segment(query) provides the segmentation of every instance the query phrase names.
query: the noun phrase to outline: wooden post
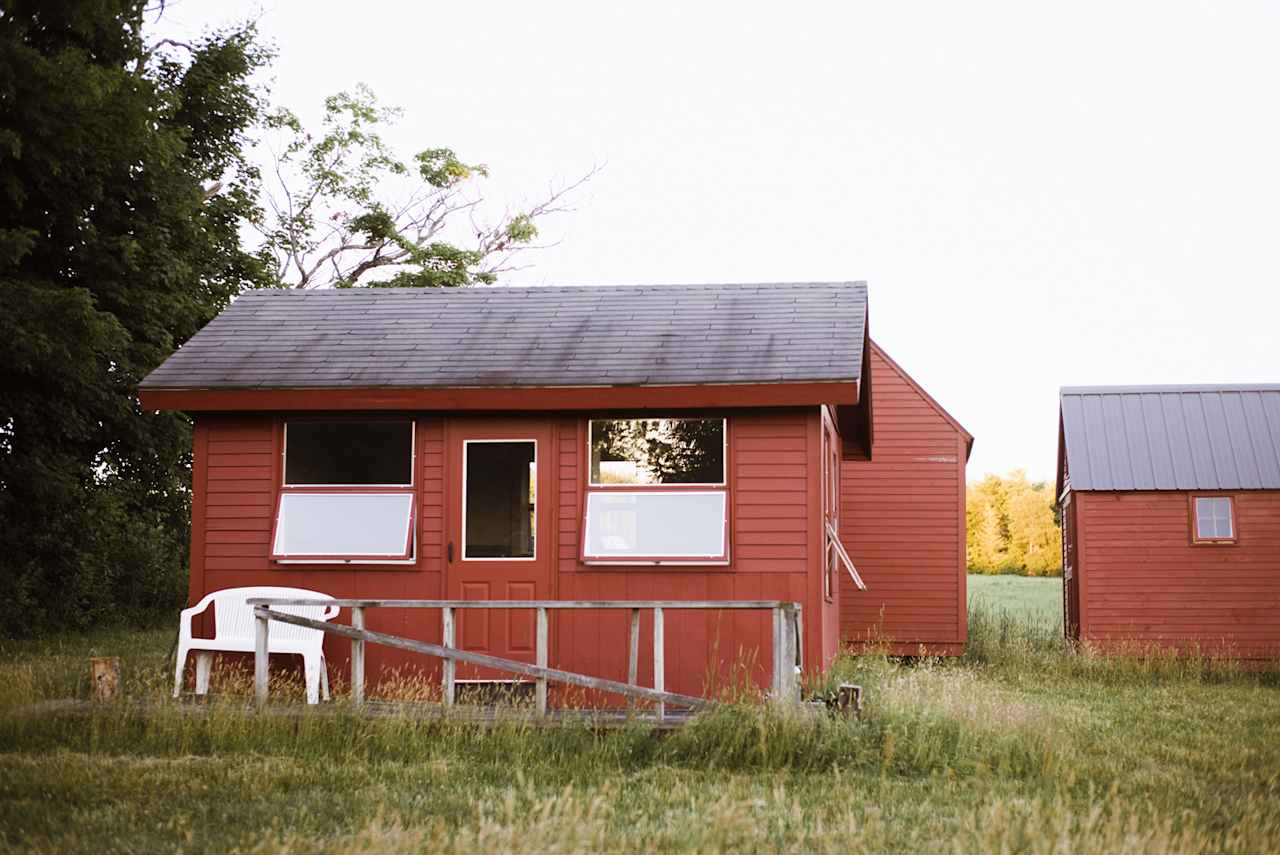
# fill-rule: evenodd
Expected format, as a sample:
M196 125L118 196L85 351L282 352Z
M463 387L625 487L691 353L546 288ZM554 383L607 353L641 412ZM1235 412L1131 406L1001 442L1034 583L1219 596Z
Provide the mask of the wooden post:
M268 672L269 626L268 609L264 607L255 608L255 661L254 670L255 700L258 706L264 706L268 699Z
M548 666L548 616L546 607L539 607L537 611L536 638L536 666L544 668ZM547 714L548 684L546 677L539 677L536 681L536 696L537 712L541 717Z
M352 639L351 659L352 681L352 697L355 705L360 706L365 703L365 643L363 639ZM351 608L351 624L354 629L361 630L365 628L363 607L355 606Z
M794 606L786 605L776 610L774 643L775 677L777 692L775 699L780 702L789 704L798 701L799 695L796 668L798 659L797 628L797 613Z
M115 699L119 689L121 669L120 659L116 657L91 657L91 676L94 700L98 702L109 702Z
M782 652L780 648L782 625L781 610L778 606L770 611L771 623L771 676L769 694L770 698L775 700L781 697L781 686Z
M640 609L632 608L631 612L629 646L628 673L628 685L638 685L638 665L640 630ZM629 698L628 705L634 707L634 698Z
M664 613L662 607L654 607L654 689L658 691L665 691ZM665 716L665 703L660 701L656 704L656 714L659 721L663 720Z
M450 707L454 705L455 699L455 687L456 665L455 660L446 658L442 663L443 675L443 701L445 706ZM455 627L454 610L450 607L443 607L442 612L442 646L446 648L453 648L455 641Z

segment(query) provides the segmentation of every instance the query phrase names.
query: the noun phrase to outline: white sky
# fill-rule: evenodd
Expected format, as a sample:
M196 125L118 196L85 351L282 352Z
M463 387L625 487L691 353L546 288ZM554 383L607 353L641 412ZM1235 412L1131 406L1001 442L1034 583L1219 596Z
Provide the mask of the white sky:
M324 96L363 82L406 115L388 137L403 155L441 145L493 170L485 195L513 207L602 163L605 169L576 198L576 211L543 227L559 244L525 259L533 266L505 278L514 285L869 280L872 335L977 437L968 477L1020 467L1042 480L1053 478L1058 385L1280 381L1280 94L1280 2L1186 2L710 4L664 11L651 2L610 9L601 3L325 3L296 0L187 1L170 6L152 34L185 35L251 15L278 48L273 97L314 125Z

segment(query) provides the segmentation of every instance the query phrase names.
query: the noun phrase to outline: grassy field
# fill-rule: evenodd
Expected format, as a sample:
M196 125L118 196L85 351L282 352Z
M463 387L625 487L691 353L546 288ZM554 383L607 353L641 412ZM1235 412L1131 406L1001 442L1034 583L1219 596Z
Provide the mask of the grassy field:
M1280 841L1280 675L1159 657L1114 659L1066 651L1051 624L974 604L969 652L961 661L901 663L875 655L840 661L838 677L865 685L869 706L862 720L804 719L745 704L725 708L661 739L639 727L596 733L578 725L543 730L513 721L486 730L458 722L362 717L339 705L328 714L256 715L244 713L247 684L235 681L199 715L164 705L145 714L128 703L87 716L29 711L34 701L87 695L84 665L90 652L119 654L127 661L126 694L159 702L165 697L170 630L0 644L0 848L31 851L94 852L150 850L288 852L555 850L782 850L934 852L1264 852Z
M1027 617L1045 625L1056 623L1060 629L1062 618L1062 579L1058 577L1025 577L1013 575L988 575L970 573L968 577L968 591L971 608L977 607L999 612L1004 611Z

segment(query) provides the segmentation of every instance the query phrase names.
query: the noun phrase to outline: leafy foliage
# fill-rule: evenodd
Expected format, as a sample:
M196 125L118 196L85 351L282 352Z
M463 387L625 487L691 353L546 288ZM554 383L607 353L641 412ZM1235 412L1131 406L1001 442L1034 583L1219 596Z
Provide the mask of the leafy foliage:
M350 287L355 285L448 287L493 283L501 272L513 269L513 258L538 237L538 220L560 210L564 195L587 179L551 193L525 211L504 214L492 225L477 222L482 199L474 193L475 182L489 174L486 165L463 162L452 149L435 147L417 152L409 161L401 160L384 141L379 130L398 119L401 111L381 105L369 87L362 86L327 98L320 133L309 133L295 114L283 109L270 114L268 124L283 141L275 151L274 180L264 187L266 210L253 220L262 238L260 253L280 287ZM454 241L465 232L466 246Z
M1057 575L1061 573L1060 532L1056 519L1051 484L1029 482L1024 471L1017 469L1005 477L990 475L968 488L966 509L968 564L971 571L983 573L1013 573L1025 575Z
M189 508L190 424L179 414L143 412L135 392L141 378L215 315L242 286L267 282L260 260L240 250L238 227L253 213L255 172L244 159L245 133L261 113L259 95L247 81L267 58L250 27L209 34L193 45L149 44L143 34L146 3L135 0L8 2L0 21L0 437L0 633L13 634L131 619L180 603L184 586Z

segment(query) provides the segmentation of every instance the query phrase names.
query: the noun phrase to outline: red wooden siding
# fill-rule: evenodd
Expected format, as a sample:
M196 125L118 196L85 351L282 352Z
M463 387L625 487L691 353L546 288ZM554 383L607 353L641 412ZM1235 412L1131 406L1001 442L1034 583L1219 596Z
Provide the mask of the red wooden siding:
M416 566L386 568L339 565L282 565L269 560L271 524L281 473L281 422L273 417L252 416L236 417L201 416L197 424L194 481L198 497L201 478L208 484L203 514L198 498L193 504L192 560L189 601L195 602L209 591L248 585L282 585L315 589L337 597L428 598L441 596L442 562L443 444L441 419L426 418L417 420L415 484L419 494L418 557ZM432 613L380 609L369 612L366 623L371 629L420 638L439 635L439 618ZM392 650L370 646L367 656L371 674L382 668L438 670L435 662L422 656L409 660ZM332 664L345 664L349 659L349 643L328 638L325 650Z
M899 366L874 345L871 354L875 446L872 460L844 459L842 466L841 538L869 589L863 593L846 584L842 589L840 624L843 641L856 644L872 640L888 641L894 653L915 654L923 644L932 653L959 654L967 637L965 568L965 467L968 437Z
M581 562L578 539L583 517L586 438L586 421L569 417L558 421L558 598L566 599L791 599L803 603L806 629L805 659L807 667L829 660L835 649L824 650L821 621L815 619L822 595L811 596L810 571L816 567L817 516L809 510L816 499L818 409L729 413L730 561L728 566L647 568L589 565ZM701 693L709 675L729 676L716 662L746 662L758 683L766 682L770 667L770 623L766 612L725 613L670 612L665 616L669 646L665 679L672 690ZM628 616L624 613L577 613L561 616L557 655L564 668L625 680ZM652 680L651 619L642 615L640 681Z
M551 452L539 465L552 467L549 494L539 498L539 513L554 514L552 595L561 599L774 599L799 601L804 605L805 663L810 669L827 663L836 653L835 606L823 606L821 589L820 434L819 408L726 411L729 421L730 565L652 568L585 565L579 558L585 482L586 418L562 414L521 416L551 424ZM417 417L415 481L420 509L416 561L412 566L283 565L269 560L271 526L281 474L281 415L201 415L196 428L190 602L210 591L248 585L283 585L310 588L339 597L440 598L444 593L445 545L451 539L445 529L446 485L459 474L448 470L443 417ZM701 694L718 661L748 661L753 679L764 684L770 671L770 619L765 612L667 613L667 687L674 691ZM628 612L562 614L552 621L551 664L595 675L626 679ZM369 628L426 640L439 640L440 628L436 612L376 609L366 613ZM370 675L384 670L438 672L437 660L376 647L368 650ZM642 628L640 681L652 681L652 627L647 617ZM345 670L351 648L346 640L329 638L325 646L331 665Z
M1189 500L1185 492L1072 492L1072 501L1076 503L1081 639L1100 643L1132 641L1211 651L1225 647L1244 659L1280 656L1280 491L1242 491L1229 493L1235 501L1237 543L1192 545Z

